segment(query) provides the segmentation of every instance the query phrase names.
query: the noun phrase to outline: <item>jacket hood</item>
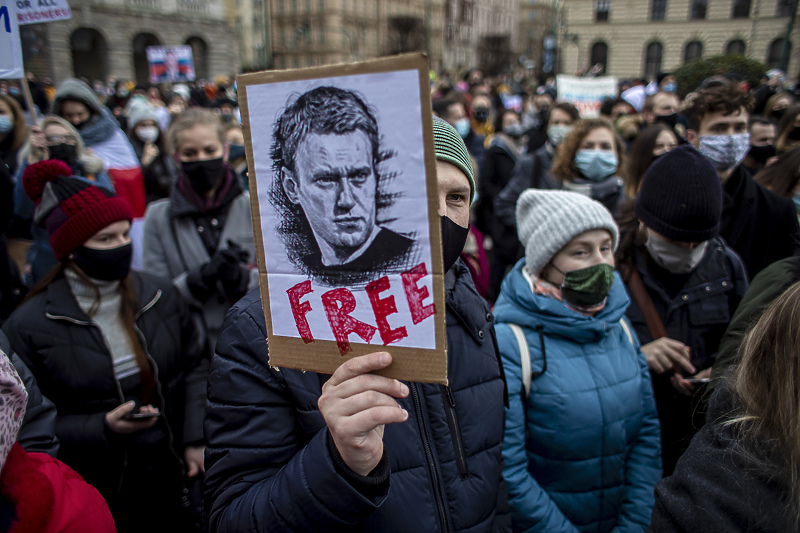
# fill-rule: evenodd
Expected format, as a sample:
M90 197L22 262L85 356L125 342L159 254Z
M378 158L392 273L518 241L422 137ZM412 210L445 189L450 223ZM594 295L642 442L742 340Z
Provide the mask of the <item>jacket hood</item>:
M65 100L74 100L84 103L91 110L93 115L100 114L102 106L94 92L86 83L74 78L67 78L59 85L54 97L52 109L53 114L60 115L62 102Z
M614 271L614 281L608 296L606 307L594 316L585 316L569 308L565 304L547 296L533 294L529 283L523 275L522 269L525 265L525 260L521 259L503 281L500 294L494 309L496 323L511 323L531 328L542 326L544 334L555 335L567 338L579 343L596 342L605 336L610 327L617 324L622 318L630 302L622 281L618 273Z

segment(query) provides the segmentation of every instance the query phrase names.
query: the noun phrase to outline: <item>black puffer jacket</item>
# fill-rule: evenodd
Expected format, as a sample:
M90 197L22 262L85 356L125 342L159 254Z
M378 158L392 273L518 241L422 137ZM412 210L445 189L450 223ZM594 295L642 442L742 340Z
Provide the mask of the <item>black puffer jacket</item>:
M65 278L61 277L15 311L3 328L13 348L33 373L43 394L55 404L58 410L56 430L60 443L59 458L77 471L105 495L114 493L125 468L127 439L112 433L105 423L105 414L125 402L114 373L112 356L100 331L78 305ZM170 429L173 452L182 459L184 445L198 444L203 441L202 426L208 362L197 342L199 338L186 305L175 288L168 281L132 272L131 277L140 305L136 321L145 349L150 356L162 401L160 408L165 414Z
M325 423L317 405L323 383L330 376L269 367L264 314L257 290L249 294L229 311L209 376L209 397L205 424L207 497L211 506L211 530L220 532L339 531L426 533L441 531L489 532L510 530L505 486L501 478L504 382L496 351L491 313L475 290L466 267L458 262L446 276L447 326L449 388L432 384L410 383L411 395L398 401L410 414L406 423L386 425L383 441L390 460L389 482L364 496L338 472L330 451Z

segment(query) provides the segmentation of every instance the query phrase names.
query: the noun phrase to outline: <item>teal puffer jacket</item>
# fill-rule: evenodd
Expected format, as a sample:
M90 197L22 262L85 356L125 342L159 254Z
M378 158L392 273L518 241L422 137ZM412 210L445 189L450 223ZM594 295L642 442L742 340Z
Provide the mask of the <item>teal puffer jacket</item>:
M505 411L504 468L515 531L603 532L644 531L648 525L654 501L653 490L661 476L659 428L647 364L635 336L629 337L621 323L629 303L622 281L616 274L606 307L594 317L583 316L552 298L534 294L522 271L524 259L517 264L504 281L495 309L497 335L509 392L509 406ZM519 345L508 323L521 326L530 351L532 374L545 371L532 381L530 395L526 398L522 382Z

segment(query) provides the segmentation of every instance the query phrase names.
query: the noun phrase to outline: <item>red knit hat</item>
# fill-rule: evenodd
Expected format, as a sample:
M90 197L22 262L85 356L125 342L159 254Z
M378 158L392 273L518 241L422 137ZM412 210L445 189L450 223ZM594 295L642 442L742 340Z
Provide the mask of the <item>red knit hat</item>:
M58 160L47 160L27 166L23 175L23 186L26 193L36 204L34 219L37 224L47 230L50 235L50 243L59 261L82 245L100 230L117 221L133 219L133 214L127 202L110 191L95 185L88 181L71 175L72 171L69 166Z

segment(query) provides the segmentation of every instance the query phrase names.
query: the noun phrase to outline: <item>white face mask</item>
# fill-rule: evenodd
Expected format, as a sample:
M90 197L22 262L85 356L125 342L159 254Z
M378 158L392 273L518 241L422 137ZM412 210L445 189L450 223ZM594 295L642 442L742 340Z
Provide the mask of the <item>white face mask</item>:
M691 249L676 245L656 237L648 230L648 238L645 245L652 259L660 266L666 270L674 274L685 274L691 272L696 268L703 258L707 247L708 241L703 242Z
M558 124L551 126L547 129L547 136L550 142L553 146L557 146L561 144L566 135L571 132L573 126L569 125Z
M154 126L143 126L136 129L136 134L139 139L143 142L147 143L151 143L155 142L159 135L159 131L158 127Z
M750 137L749 133L740 133L742 134L724 135L705 135L700 137L699 142L699 151L703 155L710 161L716 170L723 171L733 168L739 165L747 154L750 148Z

